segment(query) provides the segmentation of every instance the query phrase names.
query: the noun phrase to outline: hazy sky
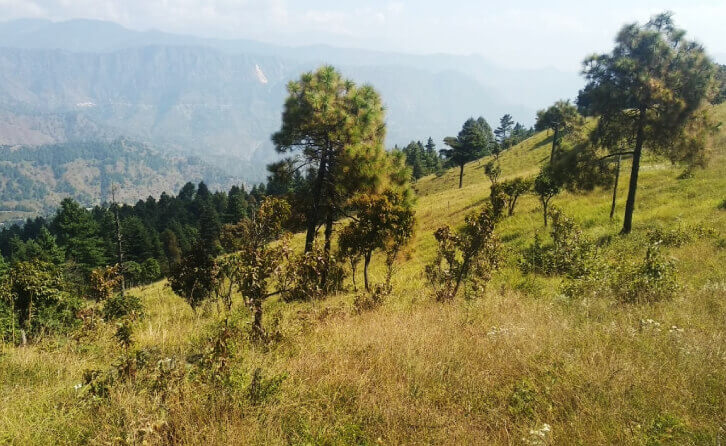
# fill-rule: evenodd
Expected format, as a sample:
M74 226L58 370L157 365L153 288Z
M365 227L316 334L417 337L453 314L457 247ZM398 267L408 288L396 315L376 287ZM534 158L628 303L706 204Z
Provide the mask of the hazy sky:
M622 24L635 21L645 22L651 15L664 10L674 11L677 25L687 30L690 37L698 40L722 63L726 62L726 0L604 0L596 2L583 0L525 0L521 1L457 0L201 0L0 0L0 18L39 17L60 20L75 18L90 18L114 21L133 29L144 30L152 28L172 32L224 38L245 38L290 45L325 43L333 45L421 53L442 52L460 54L478 53L504 66L533 68L553 66L570 71L578 70L582 59L589 53L608 50L617 31Z

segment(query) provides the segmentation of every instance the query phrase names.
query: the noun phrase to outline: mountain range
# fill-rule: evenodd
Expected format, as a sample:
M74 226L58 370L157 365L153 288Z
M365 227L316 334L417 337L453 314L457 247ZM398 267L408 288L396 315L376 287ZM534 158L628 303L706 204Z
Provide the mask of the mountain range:
M138 32L107 21L79 20L62 22L28 19L0 23L0 137L0 145L7 147L30 147L42 145L64 151L77 142L96 142L109 144L120 138L148 146L161 153L172 153L177 159L194 158L193 164L206 163L211 173L213 166L242 182L258 182L265 178L265 165L276 157L269 135L278 129L288 82L324 63L333 64L352 80L371 84L380 92L387 109L388 146L433 137L440 147L443 137L456 134L467 117L484 116L495 128L501 115L508 113L527 126L533 123L535 111L560 98L574 97L583 81L577 74L554 70L506 70L480 56L415 55L323 46L287 47L246 40L218 40L152 31Z

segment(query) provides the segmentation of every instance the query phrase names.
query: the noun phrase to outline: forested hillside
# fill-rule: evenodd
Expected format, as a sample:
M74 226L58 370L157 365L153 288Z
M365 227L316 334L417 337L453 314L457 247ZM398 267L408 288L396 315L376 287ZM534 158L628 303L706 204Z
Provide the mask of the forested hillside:
M0 210L5 214L0 217L4 221L52 213L62 198L71 197L87 208L112 200L112 184L117 187L116 199L120 202L133 202L149 196L157 197L163 192L171 193L178 190L188 181L205 181L212 189L227 188L232 184L231 178L222 171L196 158L161 154L145 145L121 139L107 142L77 142L36 146L8 146L0 148Z

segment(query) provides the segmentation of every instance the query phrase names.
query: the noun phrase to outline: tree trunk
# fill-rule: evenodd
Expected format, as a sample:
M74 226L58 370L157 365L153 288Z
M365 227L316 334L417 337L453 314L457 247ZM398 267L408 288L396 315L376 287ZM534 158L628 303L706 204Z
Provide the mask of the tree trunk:
M618 187L622 155L618 155L616 167L616 172L614 184L613 189L611 209L609 218L613 221L616 204L617 191Z
M364 257L364 282L366 291L370 291L368 275L368 268L370 263L371 257L371 253L366 253Z
M326 218L326 223L324 233L325 238L324 249L324 253L326 261L323 271L321 273L321 279L320 283L323 290L325 290L328 275L331 244L332 237L333 219L332 209L329 206Z
M461 163L460 167L459 186L459 188L462 188L463 184L463 180L464 170L465 165Z
M623 227L620 234L630 234L632 227L632 219L634 210L636 195L640 161L645 136L644 131L646 110L641 107L639 111L640 114L639 119L635 146L632 163L631 174L629 184L628 195L626 203Z
M258 299L254 299L252 303L253 323L252 332L253 330L253 339L260 341L264 340L264 330L262 324L262 318L263 314L262 309L262 302Z
M556 149L557 142L559 130L559 128L555 126L554 131L552 145L551 149L550 164L553 162Z
M545 229L548 225L548 218L547 214L548 208L548 200L542 200L543 209L543 213L544 223Z
M313 193L313 202L311 208L308 213L307 220L307 226L305 246L304 252L308 252L312 250L313 244L315 237L317 222L319 217L318 213L321 200L322 189L323 183L325 179L327 167L327 152L322 155L318 169L317 176L314 186Z
M357 268L357 261L352 259L350 260L351 266L351 271L352 283L354 288L354 292L357 292L356 276Z

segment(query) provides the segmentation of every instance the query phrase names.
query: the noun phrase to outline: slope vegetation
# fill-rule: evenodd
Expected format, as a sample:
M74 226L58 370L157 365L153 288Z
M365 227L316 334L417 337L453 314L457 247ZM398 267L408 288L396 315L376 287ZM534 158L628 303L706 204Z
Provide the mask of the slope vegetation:
M467 213L484 203L490 186L482 171L485 160L467 165L464 188L457 189L457 171L418 181L418 237L394 276L394 293L377 310L357 311L354 293L344 293L321 302L292 304L271 300L266 304L266 325L279 333L279 340L263 350L240 337L229 354L230 388L238 398L224 399L218 391L185 381L166 394L136 381L116 384L107 399L89 399L74 388L85 369L111 367L118 352L112 337L115 328L102 324L75 339L5 351L0 362L0 439L20 443L131 442L209 444L714 444L722 440L726 409L726 268L726 211L721 209L726 193L726 134L722 131L714 140L710 166L688 179L677 180L681 169L652 158L643 167L634 234L617 237L621 222L608 220L610 191L598 190L582 195L563 193L554 203L576 219L587 235L600 242L602 255L608 262L631 262L644 257L647 229L657 227L667 231L700 228L699 236L679 246L664 247L677 266L680 290L673 299L652 304L625 304L584 295L570 300L560 293L562 279L521 274L516 260L538 232L546 238L536 197L524 196L515 213L497 228L506 249L506 263L482 296L445 305L434 302L421 270L434 254L433 230L444 224L459 225ZM189 358L214 337L215 305L195 314L161 282L137 291L146 304L147 317L135 328L136 347L152 349L164 358ZM539 134L502 155L503 176L533 175L548 156L548 134ZM238 299L233 323L243 326L250 316ZM160 360L151 383L171 382ZM721 120L726 120L726 106L714 110ZM374 280L382 280L383 270L374 268ZM621 186L620 213L627 188Z

